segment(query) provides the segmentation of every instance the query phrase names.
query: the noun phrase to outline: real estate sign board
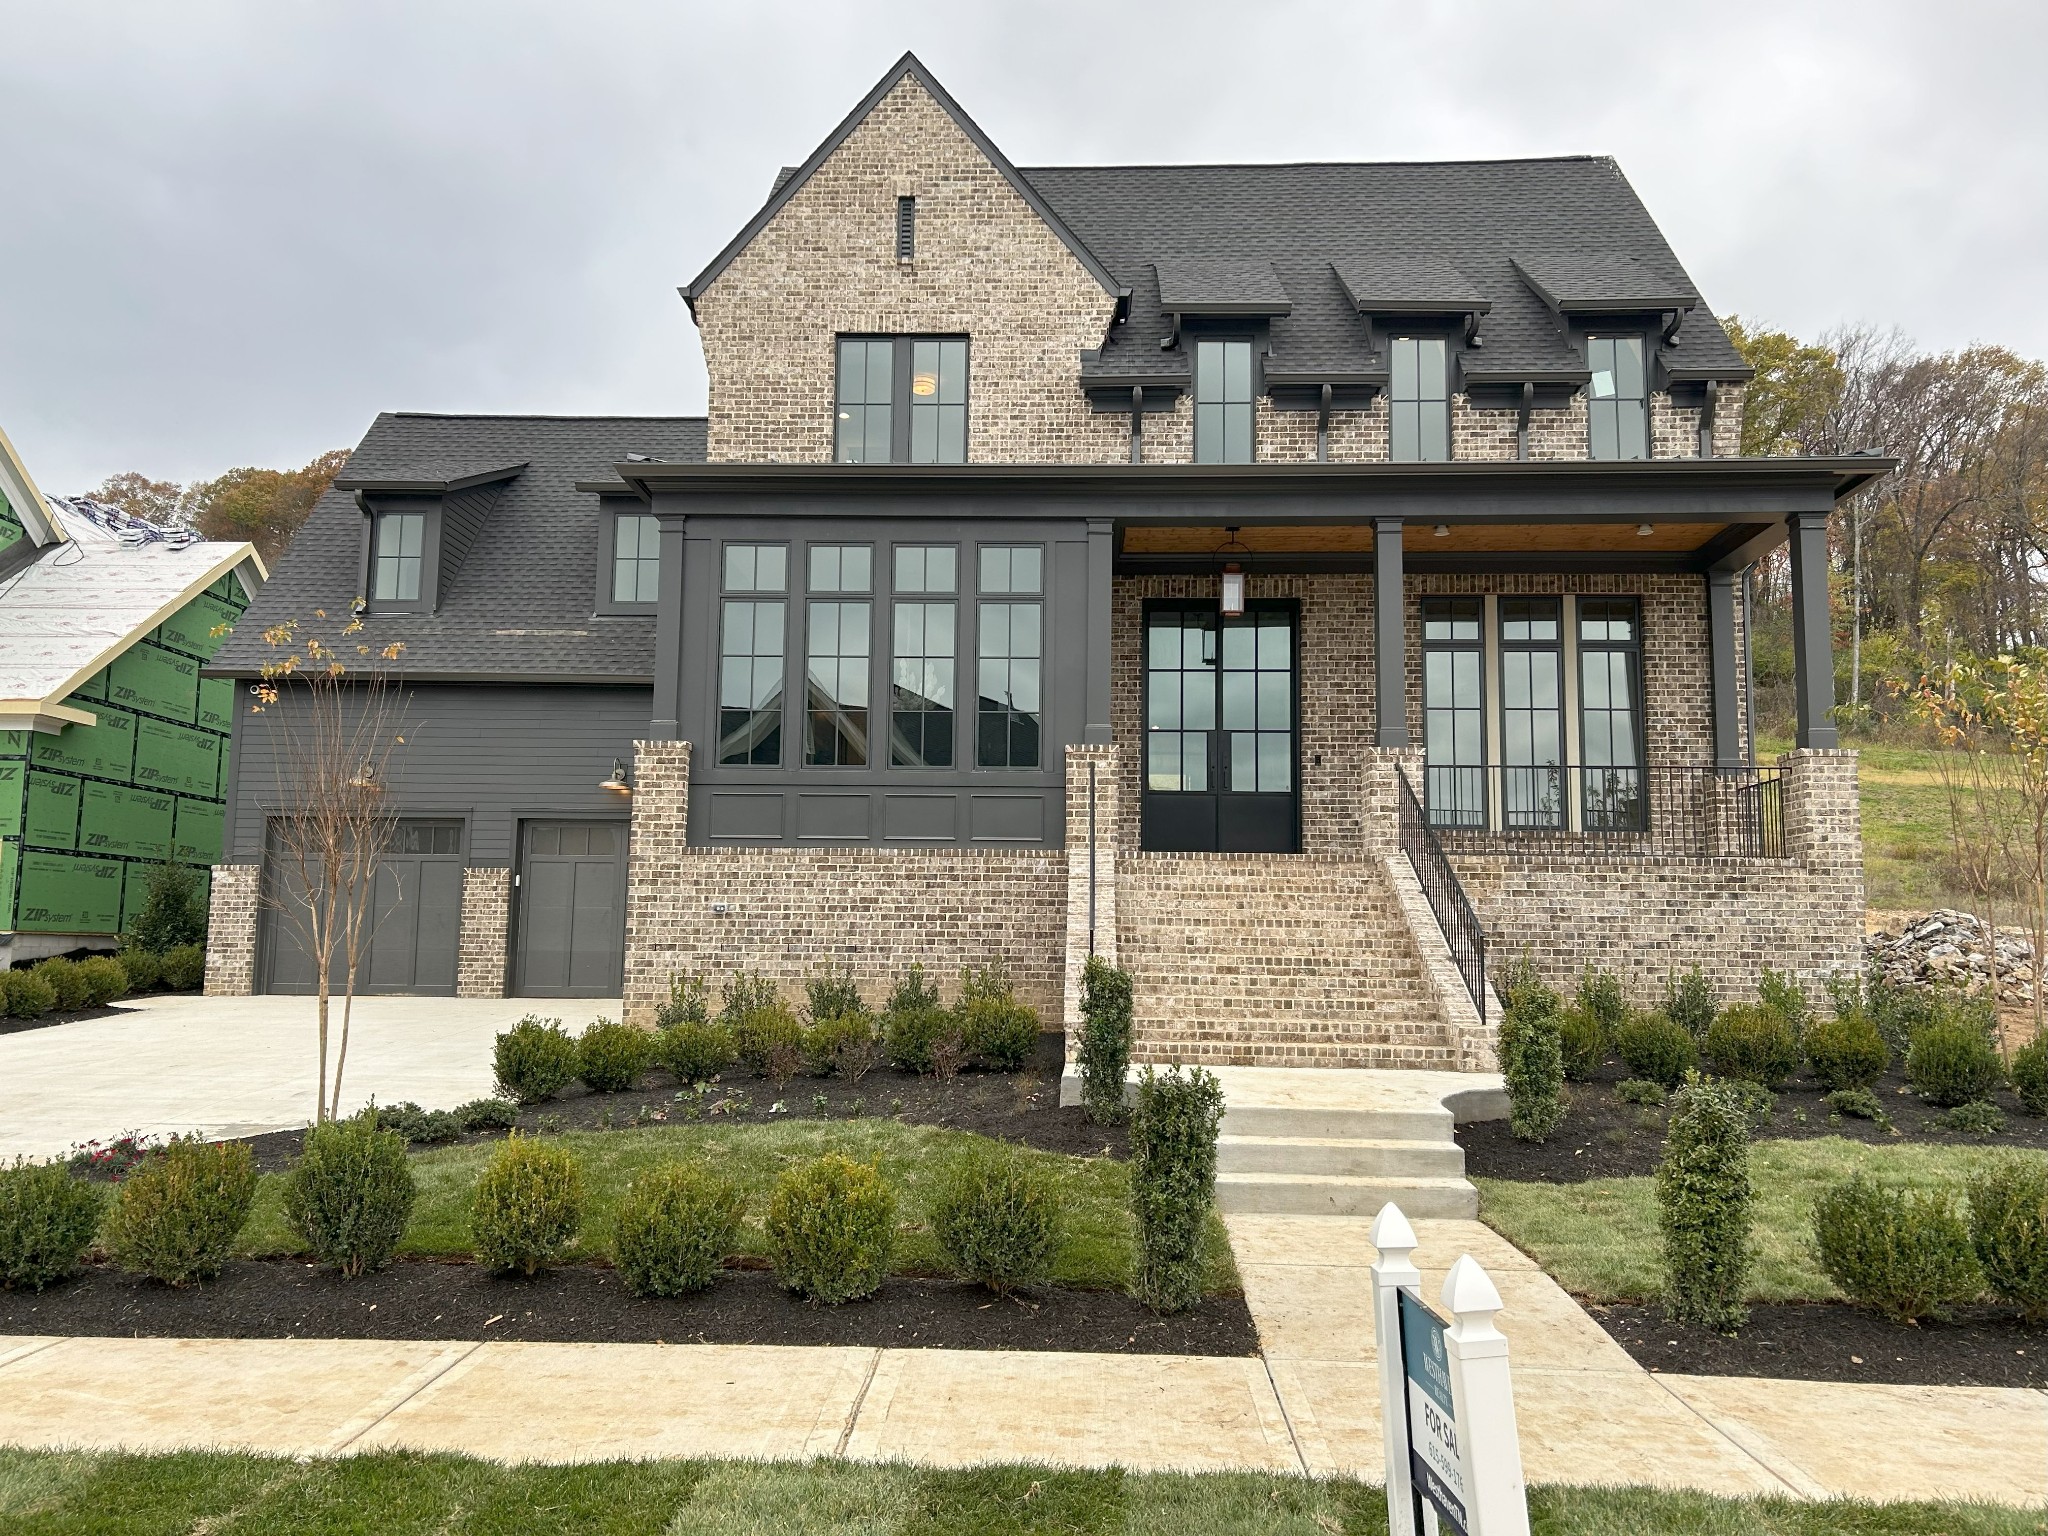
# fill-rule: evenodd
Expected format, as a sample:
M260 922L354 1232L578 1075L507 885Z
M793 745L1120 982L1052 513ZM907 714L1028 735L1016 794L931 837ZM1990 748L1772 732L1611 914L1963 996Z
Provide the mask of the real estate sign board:
M1435 1509L1441 1521L1463 1535L1469 1530L1466 1493L1460 1459L1457 1420L1444 1336L1447 1326L1418 1298L1405 1289L1397 1293L1407 1401L1407 1431L1411 1474L1417 1495Z

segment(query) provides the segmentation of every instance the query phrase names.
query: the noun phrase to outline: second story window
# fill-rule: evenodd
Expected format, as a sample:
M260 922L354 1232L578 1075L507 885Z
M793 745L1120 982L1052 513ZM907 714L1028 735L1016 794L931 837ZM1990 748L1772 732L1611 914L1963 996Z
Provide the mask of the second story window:
M841 463L957 464L966 462L969 348L966 337L841 338L838 344L834 459Z
M371 600L379 602L415 602L420 599L424 541L425 514L413 512L381 512L374 517Z
M1450 443L1447 344L1443 338L1396 337L1390 346L1390 458L1405 462L1439 462L1448 460Z
M658 601L660 528L658 518L650 514L621 514L614 519L612 601L617 604L651 604Z
M1042 631L1043 548L1039 546L982 546L979 552L977 765L986 768L1037 768L1040 762Z
M718 760L721 765L780 765L784 677L785 594L787 586L787 549L784 545L727 544L723 552L720 650Z
M1588 386L1589 456L1594 459L1643 459L1649 457L1646 375L1642 337L1638 335L1606 336L1594 335L1587 338L1587 357L1591 378Z
M1200 339L1195 347L1195 462L1200 463L1251 463L1253 457L1252 342L1239 339Z

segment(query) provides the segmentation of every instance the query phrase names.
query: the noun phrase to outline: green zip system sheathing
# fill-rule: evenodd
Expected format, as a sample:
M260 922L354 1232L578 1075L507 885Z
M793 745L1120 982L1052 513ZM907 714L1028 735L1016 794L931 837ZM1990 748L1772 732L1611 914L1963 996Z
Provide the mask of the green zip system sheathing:
M207 869L220 858L234 698L232 681L200 678L199 672L248 603L240 581L229 573L123 652L63 701L97 715L94 726L69 725L60 733L0 731L0 931L112 934L124 930L141 906L147 867L170 859Z
M7 550L27 537L25 527L9 503L4 493L0 493L0 554L4 554Z

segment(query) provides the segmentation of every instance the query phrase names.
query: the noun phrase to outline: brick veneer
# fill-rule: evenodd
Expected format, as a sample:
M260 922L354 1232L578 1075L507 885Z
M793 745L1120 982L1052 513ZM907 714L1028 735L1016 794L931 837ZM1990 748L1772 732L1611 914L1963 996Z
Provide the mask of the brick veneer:
M501 998L507 995L509 956L512 871L504 867L465 868L460 921L456 996L466 998Z
M261 878L260 867L252 864L214 865L211 880L204 994L210 996L244 996L254 993L258 912Z
M630 1022L650 1025L673 975L704 970L716 980L741 966L763 973L797 1001L805 977L825 963L848 966L870 1002L878 1005L912 963L923 962L947 996L954 994L961 966L1004 962L1020 996L1049 1027L1062 1017L1069 889L1066 853L1059 850L752 847L686 847L689 745L681 742L637 743L628 883L625 1013Z
M1109 745L1070 745L1066 750L1066 825L1067 899L1062 1013L1070 1058L1078 1044L1083 971L1092 953L1112 964L1118 963L1118 858L1121 844L1119 811L1122 748Z

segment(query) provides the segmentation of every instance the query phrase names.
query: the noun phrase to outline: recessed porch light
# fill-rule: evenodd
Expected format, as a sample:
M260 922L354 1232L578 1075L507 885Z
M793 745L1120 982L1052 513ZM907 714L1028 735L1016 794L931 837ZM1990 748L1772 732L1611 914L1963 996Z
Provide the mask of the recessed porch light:
M1654 529L1652 525L1648 523L1642 523L1636 526L1635 532L1638 537L1650 537L1654 534Z
M1434 526L1433 531L1434 536L1440 538L1448 537L1450 533L1449 525L1440 523Z

